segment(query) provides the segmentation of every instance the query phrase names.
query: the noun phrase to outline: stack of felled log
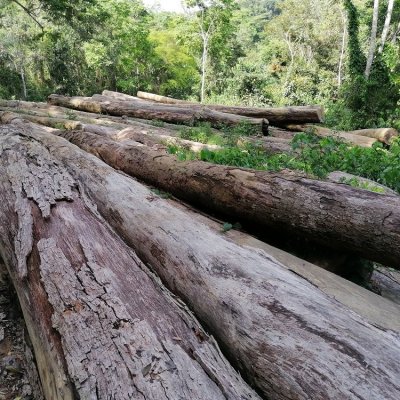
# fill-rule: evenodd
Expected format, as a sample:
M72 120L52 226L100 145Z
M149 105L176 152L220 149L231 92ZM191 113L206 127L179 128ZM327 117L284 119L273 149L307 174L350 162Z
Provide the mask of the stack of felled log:
M0 101L0 261L6 265L20 301L35 355L45 399L269 399L398 399L400 395L400 311L398 304L240 231L223 229L221 220L239 221L247 227L291 237L300 236L312 245L352 254L400 270L400 197L393 193L379 194L332 181L315 180L293 172L269 172L190 161L181 162L166 151L165 143L181 144L194 150L219 147L180 139L176 125L208 121L214 128L245 123L257 129L267 152L282 152L290 148L291 130L322 122L323 114L320 107L273 108L269 109L199 105L139 92L137 97L107 91L89 98L50 95L48 103ZM389 143L396 131L370 133L335 133L355 144L370 145L377 140ZM148 124L152 120L166 121L164 127ZM332 134L316 127L317 134Z

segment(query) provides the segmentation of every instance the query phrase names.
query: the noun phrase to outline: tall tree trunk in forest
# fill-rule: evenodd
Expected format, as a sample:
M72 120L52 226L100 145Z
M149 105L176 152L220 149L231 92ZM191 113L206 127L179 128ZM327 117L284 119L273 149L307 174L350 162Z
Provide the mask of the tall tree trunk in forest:
M374 57L375 55L376 44L377 28L378 24L379 8L379 0L374 0L373 16L371 33L370 40L369 52L365 71L365 77L368 79L370 75Z
M342 84L342 80L343 78L342 73L344 62L346 45L347 31L347 21L345 11L341 10L342 19L343 23L342 43L341 45L340 56L338 70L338 87L340 88Z
M394 0L389 0L387 12L385 20L384 27L382 32L381 43L378 50L379 53L382 53L387 37L389 30L390 25L394 6Z
M201 35L203 43L203 49L201 63L201 97L200 99L201 103L204 103L205 97L206 74L207 71L208 53L209 34L203 30L202 29Z

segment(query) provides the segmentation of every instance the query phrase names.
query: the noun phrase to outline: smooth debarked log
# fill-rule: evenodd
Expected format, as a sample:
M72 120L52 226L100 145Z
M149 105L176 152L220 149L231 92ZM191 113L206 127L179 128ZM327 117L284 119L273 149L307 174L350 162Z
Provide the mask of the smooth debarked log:
M183 299L214 335L230 359L265 398L273 400L302 399L362 399L381 398L397 400L400 394L400 367L398 361L400 354L400 342L398 334L377 327L309 282L282 265L266 252L235 243L219 230L211 229L198 214L189 211L171 200L164 200L144 186L109 167L99 160L84 153L77 152L75 147L56 137L51 137L40 128L14 121L13 125L25 130L25 135L45 145L53 155L65 165L72 176L80 182L82 191L95 203L99 212L159 275L172 291ZM249 172L230 168L229 173L238 175Z
M399 132L395 129L391 128L377 128L375 129L364 129L352 131L348 132L351 134L363 136L377 139L379 142L390 145L394 139L395 138L399 136Z
M151 93L141 91L137 91L137 98L139 98L145 100L150 101L167 104L196 104L198 103L194 103L183 100L173 98L159 95ZM109 96L122 99L123 98L128 99L123 93L107 91L102 91L103 95Z
M75 109L83 111L120 116L127 116L152 120L157 120L188 125L192 125L199 122L208 122L214 127L245 125L253 127L255 132L267 134L268 130L268 120L260 118L252 118L220 112L203 107L192 109L188 108L171 106L160 104L147 104L123 101L96 101L91 98L79 97L67 97L53 94L49 96L48 101L51 104Z
M346 131L336 131L328 128L312 125L294 125L285 125L285 127L290 130L301 132L310 132L322 137L335 137L340 138L347 142L364 147L372 147L372 145L378 141L385 144L390 145L394 138L398 136L398 132L394 129L390 128L370 129L357 130L345 132Z
M324 112L322 107L318 106L303 106L281 107L248 107L207 104L206 106L212 110L255 118L267 118L270 124L278 126L293 123L322 123L324 120ZM144 92L139 91L136 97L146 100L169 104L176 104L183 107L192 107L199 103L192 103ZM123 97L115 94L111 97L123 99ZM129 100L126 97L124 99Z
M235 220L294 235L301 235L315 242L339 249L345 249L361 256L400 269L400 247L396 245L400 236L400 197L388 196L340 184L310 179L295 173L257 171L248 169L215 165L199 161L180 162L172 155L151 148L120 144L104 137L77 132L60 132L59 134L85 150L97 155L112 166L187 201Z
M260 400L259 396L241 379L222 355L214 340L210 338L182 304L172 297L121 238L117 236L96 210L96 204L90 200L82 183L70 174L67 167L49 149L22 129L10 126L0 126L0 256L4 259L18 294L35 353L46 400L93 399L213 399ZM72 157L78 152L85 157L81 150L72 148L66 141L67 147L61 152Z

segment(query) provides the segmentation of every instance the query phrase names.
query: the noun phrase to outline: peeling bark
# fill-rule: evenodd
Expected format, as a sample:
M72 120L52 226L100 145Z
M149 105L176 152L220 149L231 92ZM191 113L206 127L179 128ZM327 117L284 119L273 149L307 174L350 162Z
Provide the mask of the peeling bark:
M117 172L92 156L80 151L60 138L50 136L32 125L14 122L14 126L24 131L24 135L43 143L79 183L86 194L96 205L99 212L158 274L167 286L184 300L215 336L232 362L241 370L246 379L257 387L264 397L272 399L360 399L381 398L397 400L400 395L400 341L399 334L376 327L356 313L323 292L307 280L291 272L265 251L239 246L221 233L211 229L195 214L176 207L172 201L163 200L139 183ZM296 178L294 182L310 186L307 180ZM246 172L237 169L230 171L238 175Z
M221 354L214 340L208 336L180 302L169 294L130 248L108 226L85 194L81 185L52 152L51 143L41 143L22 129L3 125L0 130L0 254L5 261L18 294L33 344L46 399L179 399L260 399L257 395L246 385ZM77 151L59 141L61 153L70 149L70 155Z

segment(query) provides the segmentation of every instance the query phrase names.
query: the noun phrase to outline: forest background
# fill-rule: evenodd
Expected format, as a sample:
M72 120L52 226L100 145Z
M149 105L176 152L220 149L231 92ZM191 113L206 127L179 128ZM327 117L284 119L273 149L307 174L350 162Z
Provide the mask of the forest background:
M51 93L89 96L107 89L133 94L142 90L178 98L213 103L267 106L319 104L325 106L327 126L345 130L368 127L392 126L400 129L399 91L400 87L400 0L235 0L183 1L185 13L169 13L146 8L141 0L0 0L0 98L42 101Z

